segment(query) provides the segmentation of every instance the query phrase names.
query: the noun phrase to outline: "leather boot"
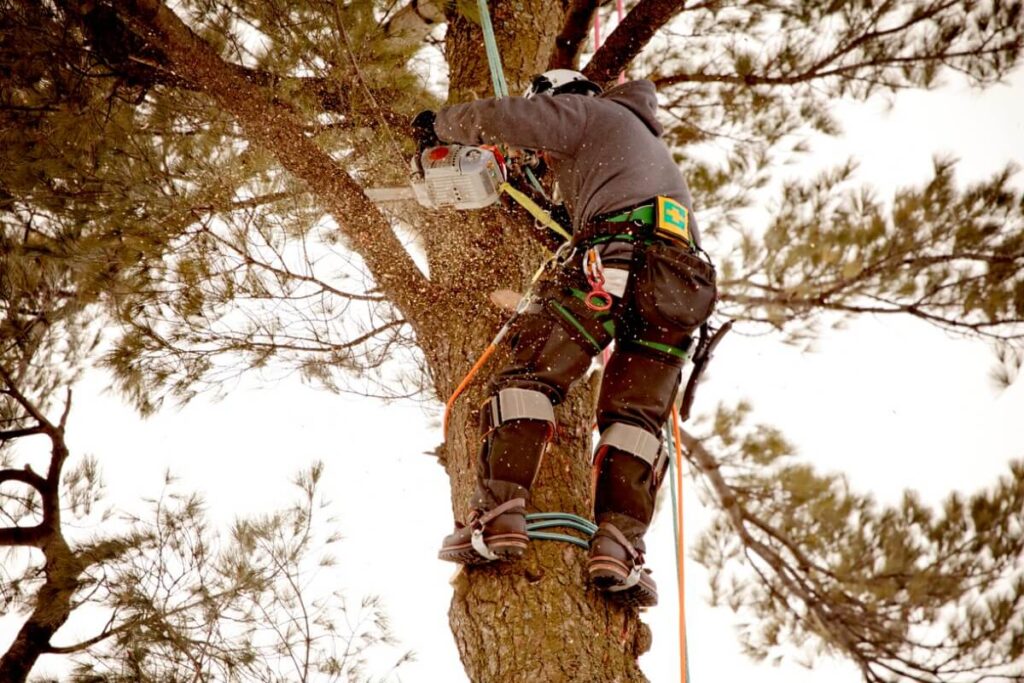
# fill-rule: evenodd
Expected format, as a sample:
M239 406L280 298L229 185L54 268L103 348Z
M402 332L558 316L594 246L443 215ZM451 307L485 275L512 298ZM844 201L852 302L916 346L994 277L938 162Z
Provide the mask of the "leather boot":
M519 558L525 550L529 541L526 529L526 505L529 493L527 489L514 483L495 480L482 480L478 485L473 501L473 511L465 524L456 523L456 530L444 539L438 555L439 559L469 565L482 564L497 560L513 560Z
M471 506L473 511L465 524L456 523L456 530L444 539L439 555L442 560L471 564L518 558L524 552L529 540L526 530L525 513L531 487L553 429L554 417L550 399L539 391L514 387L505 387L495 393L480 411L481 446L478 458L478 482Z
M643 536L647 529L647 525L629 516L617 513L605 513L598 518L598 530L592 539L590 545L587 570L591 583L600 590L607 592L612 599L637 607L647 607L656 605L658 600L656 582L650 577L650 570L644 567L644 551Z

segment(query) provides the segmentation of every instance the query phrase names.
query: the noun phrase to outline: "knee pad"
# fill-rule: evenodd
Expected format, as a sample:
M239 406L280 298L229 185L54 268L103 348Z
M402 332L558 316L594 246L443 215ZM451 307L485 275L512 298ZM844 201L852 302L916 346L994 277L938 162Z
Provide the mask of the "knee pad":
M668 454L661 439L644 429L626 423L616 422L608 426L601 435L592 463L596 469L600 467L600 461L607 449L612 448L629 455L646 463L654 473L656 481L660 483L668 464Z

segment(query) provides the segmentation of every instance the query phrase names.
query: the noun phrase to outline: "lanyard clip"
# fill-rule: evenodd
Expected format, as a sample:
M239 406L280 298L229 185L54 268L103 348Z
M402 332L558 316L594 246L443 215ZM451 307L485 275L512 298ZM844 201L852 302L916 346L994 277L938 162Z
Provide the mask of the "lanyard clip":
M605 278L603 265L596 247L592 247L584 254L583 265L584 273L591 289L584 299L586 306L591 310L599 312L607 311L611 308L613 301L612 295L604 289Z

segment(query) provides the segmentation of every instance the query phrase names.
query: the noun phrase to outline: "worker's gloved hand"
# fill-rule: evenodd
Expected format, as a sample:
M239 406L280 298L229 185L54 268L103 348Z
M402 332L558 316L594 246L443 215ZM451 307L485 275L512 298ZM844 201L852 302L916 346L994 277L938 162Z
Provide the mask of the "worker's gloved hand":
M434 128L436 117L436 112L429 110L424 110L417 114L411 122L412 136L417 143L420 149L435 146L441 142L437 136Z

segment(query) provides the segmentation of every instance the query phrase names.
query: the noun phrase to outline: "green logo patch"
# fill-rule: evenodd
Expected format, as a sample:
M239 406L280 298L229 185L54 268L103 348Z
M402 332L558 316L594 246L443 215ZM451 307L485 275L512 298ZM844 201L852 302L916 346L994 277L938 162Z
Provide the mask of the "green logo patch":
M657 200L657 220L656 229L670 237L692 243L692 238L689 228L689 213L686 207L677 201L667 197L659 196Z

